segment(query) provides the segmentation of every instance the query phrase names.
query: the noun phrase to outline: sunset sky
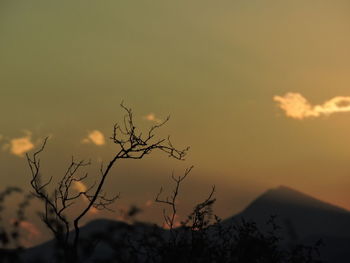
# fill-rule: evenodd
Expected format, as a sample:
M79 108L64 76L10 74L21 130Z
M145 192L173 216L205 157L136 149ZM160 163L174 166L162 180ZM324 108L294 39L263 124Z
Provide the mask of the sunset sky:
M179 147L192 147L184 163L157 153L139 161L128 161L118 164L110 175L105 190L112 194L121 193L120 207L136 204L143 208L145 221L161 219L161 208L151 203L160 186L171 189L170 173L182 174L185 168L194 165L194 170L184 185L179 205L189 208L204 198L214 183L217 187L215 212L223 218L238 212L265 190L282 185L286 185L337 205L350 209L350 34L350 1L312 1L300 0L280 1L236 0L117 1L63 0L59 1L37 0L30 1L2 0L0 4L0 144L1 187L16 185L29 190L30 175L24 154L39 147L44 137L51 136L42 157L43 176L58 178L63 174L73 154L76 159L91 159L92 165L88 170L92 182L97 175L101 161L108 162L117 148L110 139L114 123L122 120L123 112L119 105L122 100L134 111L135 122L141 130L172 116L160 135L170 134L174 144Z

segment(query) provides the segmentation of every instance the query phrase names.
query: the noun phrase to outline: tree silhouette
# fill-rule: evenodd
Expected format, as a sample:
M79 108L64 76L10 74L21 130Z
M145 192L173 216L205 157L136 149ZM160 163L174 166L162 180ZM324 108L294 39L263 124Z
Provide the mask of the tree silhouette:
M32 176L31 181L31 186L34 191L35 196L44 203L44 211L41 215L41 219L51 231L59 245L64 248L65 253L64 258L70 262L79 262L78 246L80 235L80 223L89 210L93 208L103 210L117 200L119 196L107 197L103 190L105 182L113 166L125 159L140 159L156 150L166 153L169 157L174 158L179 160L183 160L189 148L180 150L174 147L169 138L156 138L156 131L169 121L169 117L161 123L153 126L145 133L138 132L133 120L132 109L125 107L122 102L121 107L126 113L121 124L114 124L113 134L111 138L114 144L118 145L118 149L115 154L111 159L106 168L101 165L100 171L100 175L96 176L98 182L92 185L85 190L77 193L73 190L73 185L86 180L89 174L78 175L81 169L91 163L83 160L76 162L73 158L66 171L51 193L47 190L52 180L52 176L47 182L43 183L43 179L41 173L41 165L39 156L43 151L47 143L47 137L44 141L41 148L31 156L27 153L27 159ZM75 218L70 219L66 212L74 203L79 197L84 197L88 202L80 213ZM71 228L74 227L74 235L72 244L70 241Z

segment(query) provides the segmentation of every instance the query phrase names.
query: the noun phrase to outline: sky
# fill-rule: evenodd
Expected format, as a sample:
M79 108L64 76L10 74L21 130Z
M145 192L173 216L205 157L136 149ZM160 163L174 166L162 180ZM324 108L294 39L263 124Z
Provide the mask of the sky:
M91 167L87 168L92 181L97 176L101 161L109 162L117 148L110 139L114 124L122 119L124 113L120 106L121 101L133 110L136 125L142 130L165 119L170 114L170 120L160 133L160 137L170 134L175 146L191 148L185 162L180 162L158 153L143 159L118 163L111 172L105 190L112 195L121 192L121 198L115 205L117 210L135 203L144 210L143 219L156 222L162 215L161 208L152 202L160 187L171 190L171 173L181 175L186 168L194 164L194 169L183 186L179 203L184 205L179 217L209 193L212 185L217 185L215 212L224 218L239 212L257 196L268 189L282 185L291 187L337 205L350 209L350 150L348 139L350 132L350 34L349 1L307 1L303 0L283 1L205 0L149 1L35 0L31 1L1 0L0 5L0 158L2 188L14 185L29 190L30 174L24 153L38 149L46 136L50 137L42 156L43 176L58 178L63 174L72 157L93 161ZM102 215L116 219L116 214Z

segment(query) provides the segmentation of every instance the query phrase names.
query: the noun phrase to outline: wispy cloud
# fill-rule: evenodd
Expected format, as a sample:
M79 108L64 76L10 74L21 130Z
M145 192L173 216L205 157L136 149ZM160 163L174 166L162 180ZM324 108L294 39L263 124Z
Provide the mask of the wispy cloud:
M156 117L154 113L150 113L145 116L143 118L148 121L154 122L158 124L162 122L162 120Z
M92 130L94 131L89 132L87 136L87 137L82 140L82 143L92 143L98 146L101 146L105 144L105 137L103 133L97 130Z
M15 155L19 157L23 157L25 153L29 151L34 148L34 145L31 140L31 136L29 133L28 135L23 137L11 139L8 146L4 147L5 151L8 147L9 149L11 154Z
M321 105L312 105L304 96L299 93L288 93L283 96L274 96L273 100L279 103L279 107L285 111L286 116L296 119L302 120L302 119L314 117L327 116L335 113L344 112L350 112L350 97L341 96L337 96L327 101Z

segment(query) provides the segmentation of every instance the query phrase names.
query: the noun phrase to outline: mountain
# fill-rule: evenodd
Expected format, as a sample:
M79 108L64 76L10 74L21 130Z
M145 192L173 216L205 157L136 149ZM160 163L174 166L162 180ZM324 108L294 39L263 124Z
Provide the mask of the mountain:
M269 229L266 223L272 215L276 216L275 222L281 227L280 234L284 241L284 245L301 243L306 245L313 244L321 238L325 244L321 249L322 256L327 262L334 263L341 263L350 262L350 212L344 209L322 201L308 195L284 186L281 186L277 188L269 190L264 193L247 206L242 212L221 222L223 226L240 223L242 220L255 222L263 231ZM123 240L123 235L127 233L131 233L131 239L140 238L143 234L148 235L157 231L160 236L167 236L169 232L161 228L147 224L139 223L134 225L130 225L120 222L108 220L96 220L81 228L81 233L82 237L94 235L94 233L103 233L104 237L117 236L119 240ZM24 252L24 258L34 258L39 255L49 258L55 248L52 241L30 249ZM96 250L99 255L111 255L112 251L105 246L103 243L97 245Z
M109 262L115 252L113 248L109 245L119 246L121 247L127 245L126 241L133 240L137 240L143 237L143 235L154 234L164 235L167 231L162 228L146 223L139 222L131 225L124 222L117 221L106 219L99 219L92 221L80 228L80 236L81 240L88 241L94 243L98 240L94 247L85 247L86 244L81 244L81 257L84 262ZM39 259L43 262L54 262L52 259L56 249L54 241L48 241L38 246L26 249L22 254L21 257L24 263L35 262ZM94 252L93 256L88 255L88 260L84 260L84 256L92 249ZM27 260L29 259L36 259L33 261ZM71 239L73 239L73 235L71 235Z
M281 186L277 188L269 190L256 199L239 214L225 220L223 224L239 223L242 219L255 222L262 229L270 229L267 223L271 216L275 216L275 221L277 225L281 227L279 234L286 244L299 243L309 245L315 244L318 240L322 240L325 245L321 247L323 259L333 263L337 262L341 263L350 262L350 211L322 201L303 193L285 186Z
M291 238L298 239L303 239L312 236L327 236L350 237L350 212L344 209L322 201L308 195L285 186L281 186L277 188L269 190L256 199L244 210L239 214L227 220L236 220L242 218L256 222L263 227L271 216L276 216L276 223L291 234Z

